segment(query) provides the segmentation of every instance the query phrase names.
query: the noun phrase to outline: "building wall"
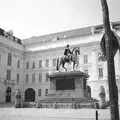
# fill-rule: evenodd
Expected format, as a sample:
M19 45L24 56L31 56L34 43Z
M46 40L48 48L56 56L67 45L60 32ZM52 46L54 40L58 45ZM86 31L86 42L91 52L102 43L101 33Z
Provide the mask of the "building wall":
M83 37L83 39L84 40L90 39L86 42L77 42L82 39L81 37L79 37L69 39L69 42L68 41L68 39L63 40L59 42L55 41L56 48L49 48L44 50L40 50L32 51L32 45L27 47L26 48L27 52L26 53L25 59L30 62L30 68L29 70L26 70L26 73L30 74L30 80L29 80L30 82L32 78L31 75L34 72L36 75L36 82L38 82L38 74L40 71L43 75L42 76L42 82L39 86L35 85L25 85L25 89L26 89L31 86L32 87L35 89L35 88L40 89L42 90L42 94L41 98L44 97L45 93L45 89L50 87L49 82L46 82L45 73L55 71L55 67L52 66L52 59L55 58L55 59L58 57L63 56L64 48L67 43L70 43L71 47L80 47L81 55L80 53L79 60L79 65L78 70L85 72L87 71L90 77L88 78L87 82L88 84L91 88L91 94L93 98L99 99L99 97L100 87L103 86L105 87L106 97L107 101L109 98L109 94L107 76L107 65L106 61L99 61L98 58L99 57L98 55L100 52L100 41L102 37L102 33L100 34L93 34L90 36ZM117 64L120 64L119 59L119 53L118 51L115 57L115 60L116 76L120 76L119 69L120 65ZM99 68L102 68L103 70L103 77L99 76ZM86 63L84 63L84 55L87 55L88 57L88 62ZM41 68L39 68L39 60L42 60L43 62L43 67ZM31 68L32 66L33 61L35 62L36 66L35 70ZM45 65L45 61L48 60L49 60L49 65L47 68ZM42 44L42 46L48 45L47 44L47 43ZM73 44L72 45L73 40L76 44ZM72 69L72 66L70 66L68 67ZM35 45L33 45L33 48L35 48ZM119 77L118 77L118 81L119 81ZM60 45L59 46L59 47L56 46ZM62 67L61 70L63 70ZM61 48L60 46L61 43ZM66 66L67 68L67 65Z
M1 95L0 99L0 103L2 103L6 102L6 97L7 93L6 92L8 87L12 88L11 89L11 102L14 102L15 98L15 89L18 87L22 88L23 74L23 51L21 45L19 45L16 43L15 43L12 41L0 36L0 97ZM11 55L11 65L8 65L8 56L9 52ZM7 70L11 71L11 75L10 80L7 79ZM20 61L20 68L17 68L17 63L19 59ZM17 74L19 74L19 83L17 83Z
M77 71L78 70L85 72L89 74L89 79L88 77L87 83L91 88L91 94L93 98L99 99L100 86L104 86L105 87L106 97L107 101L109 98L109 94L107 76L107 65L106 61L99 61L98 59L100 51L100 42L103 35L103 33L99 31L95 32L93 31L94 27L91 28L93 28L91 32L89 30L89 34L83 35L82 34L78 35L79 32L73 36L73 34L74 33L67 31L64 36L64 31L62 34L61 32L62 38L60 39L56 39L57 34L44 37L37 37L37 39L34 43L30 41L34 41L35 37L32 38L27 41L23 42L24 45L17 44L17 43L9 39L0 36L0 97L0 102L5 102L6 96L6 90L9 86L10 87L12 91L11 95L12 99L11 101L13 102L15 98L15 89L20 88L22 95L24 101L25 99L25 91L30 88L34 89L35 91L35 100L43 99L45 96L46 89L48 89L48 93L49 93L50 85L49 79L47 79L47 74L51 72L55 72L56 70L56 64L55 66L56 61L55 61L58 57L63 56L65 46L70 43L71 48L75 47L79 47L80 49L79 64ZM120 92L120 55L119 51L118 51L115 56L115 69L118 88L119 94ZM7 65L8 55L8 53L11 53L12 57L12 65L10 66ZM7 70L11 70L11 80L7 81L6 76ZM103 75L99 76L100 69L104 70L103 71ZM20 60L20 68L17 68L18 60ZM70 66L66 64L66 67L72 70L72 65ZM19 83L17 83L17 74L19 74ZM42 66L39 66L39 61L41 60L42 62ZM120 35L120 31L118 29L116 34ZM87 58L85 59L88 59L86 63L84 61L85 55ZM26 68L27 61L29 64L29 68ZM28 75L28 80L26 80L26 75ZM41 90L41 94L39 94L39 90ZM53 58L54 60L54 66L53 63ZM63 71L62 67L60 70ZM72 33L72 35L68 35L71 34ZM45 43L44 41L45 38Z

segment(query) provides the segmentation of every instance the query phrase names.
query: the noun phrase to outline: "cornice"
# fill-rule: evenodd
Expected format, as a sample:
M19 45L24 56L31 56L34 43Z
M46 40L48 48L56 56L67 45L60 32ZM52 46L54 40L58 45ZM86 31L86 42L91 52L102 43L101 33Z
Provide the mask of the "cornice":
M24 52L24 51L19 50L6 44L2 43L0 43L0 47L3 51L4 49L4 52L10 51L13 52L17 52L21 54L25 53Z

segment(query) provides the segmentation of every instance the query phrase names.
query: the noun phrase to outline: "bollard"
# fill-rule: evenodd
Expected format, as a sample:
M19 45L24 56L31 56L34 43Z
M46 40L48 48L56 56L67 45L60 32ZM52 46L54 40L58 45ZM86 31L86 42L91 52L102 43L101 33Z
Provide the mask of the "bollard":
M96 109L96 120L98 120L98 111Z

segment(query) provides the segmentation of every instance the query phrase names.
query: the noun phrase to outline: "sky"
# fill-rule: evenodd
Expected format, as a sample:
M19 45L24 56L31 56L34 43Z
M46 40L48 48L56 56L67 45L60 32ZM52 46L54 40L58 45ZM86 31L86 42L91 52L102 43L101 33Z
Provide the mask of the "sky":
M60 32L73 29L85 27L95 25L102 24L102 12L100 0L0 0L0 27L6 31L12 30L14 35L19 38L21 39L25 39L33 36L37 36L44 35L52 33ZM110 21L120 21L120 0L107 0L109 8L110 16Z

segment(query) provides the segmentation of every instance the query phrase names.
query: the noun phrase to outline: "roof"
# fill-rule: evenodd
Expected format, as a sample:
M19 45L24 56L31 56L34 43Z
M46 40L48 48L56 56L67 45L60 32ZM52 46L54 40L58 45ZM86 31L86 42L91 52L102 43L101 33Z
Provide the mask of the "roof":
M38 43L41 43L50 41L59 40L71 38L81 36L82 37L83 36L87 36L91 34L91 27L85 27L83 28L73 29L71 30L60 32L50 34L39 36L34 36L30 38L22 40L24 41L22 42L26 45Z
M75 37L80 37L92 35L92 33L97 34L102 32L104 28L102 23L101 25L100 23L100 25L89 26L87 27L80 28L68 30L60 32L54 33L49 34L40 36L34 36L30 38L26 39L25 39L22 41L24 45L29 45L33 44L42 43L46 42L59 40L72 38ZM119 30L120 28L120 21L116 21L118 22L111 22L113 29Z

